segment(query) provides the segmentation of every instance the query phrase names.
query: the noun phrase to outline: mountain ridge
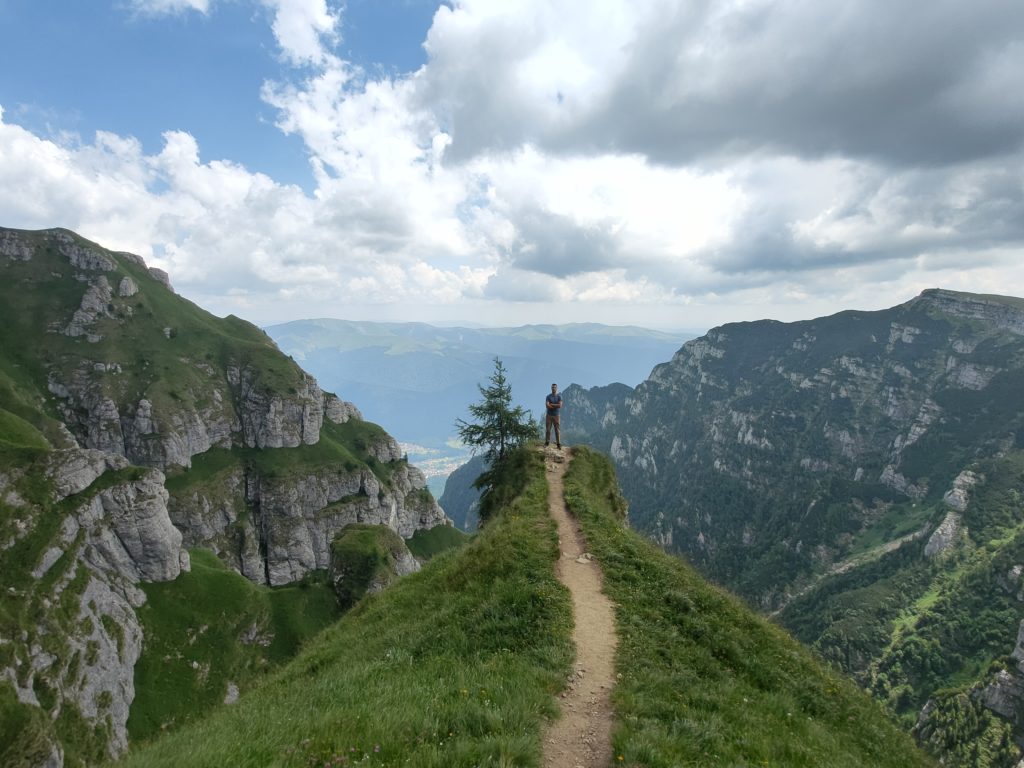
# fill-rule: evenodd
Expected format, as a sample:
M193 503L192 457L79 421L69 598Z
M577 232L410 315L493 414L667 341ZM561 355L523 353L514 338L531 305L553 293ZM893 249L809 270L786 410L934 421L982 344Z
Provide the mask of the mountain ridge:
M133 671L144 651L144 627L137 610L147 601L146 584L176 583L192 564L188 548L203 547L256 584L281 585L300 582L329 594L329 587L306 578L331 569L331 540L351 522L385 525L408 538L418 530L447 522L419 470L409 464L393 437L363 418L356 407L323 390L256 327L235 317L220 319L173 293L168 276L132 254L110 251L65 229L29 231L0 228L0 564L6 588L0 595L0 684L3 689L3 717L29 724L22 735L45 753L38 761L73 765L119 755L128 748L128 715L135 696ZM201 664L190 665L178 654L164 664L202 689L208 682ZM270 629L275 619L266 611L239 610ZM231 684L250 685L258 670L241 670L246 675ZM256 592L239 590L240 601L262 599ZM252 663L270 664L267 654L256 653Z
M541 452L534 446L515 453L498 475L502 498L510 499L466 547L430 562L421 571L361 603L261 687L203 721L129 754L125 767L176 765L184 754L195 767L256 762L298 766L313 762L457 768L492 764L539 765L541 737L546 721L558 716L559 694L574 677L587 671L573 669L568 594L553 576L560 549L547 505L547 486ZM609 461L582 448L568 469L565 498L604 571L606 588L617 603L616 621L627 650L616 657L617 680L611 699L618 723L612 744L615 762L631 766L699 764L874 765L884 767L932 765L861 691L814 660L811 654L722 591L710 586L680 561L655 549L623 525L623 510ZM659 644L647 641L649 627Z
M853 310L793 323L766 321L722 325L687 343L636 388L566 389L565 433L612 455L637 526L667 549L686 556L707 576L734 589L765 612L780 611L781 620L858 678L913 726L919 716L946 719L923 727L956 765L976 764L964 755L991 742L1012 751L1021 703L1005 691L1018 673L1010 659L1024 605L997 586L1018 563L1017 521L1024 520L1024 509L1011 500L975 504L971 499L991 497L1024 446L1024 412L1018 398L1024 387L1024 300L930 289L894 308L868 312ZM976 621L977 633L956 603L966 601L966 581L994 607ZM949 741L966 718L988 723L959 745ZM969 705L938 696L946 680ZM1005 749L998 760L978 765L1009 765Z

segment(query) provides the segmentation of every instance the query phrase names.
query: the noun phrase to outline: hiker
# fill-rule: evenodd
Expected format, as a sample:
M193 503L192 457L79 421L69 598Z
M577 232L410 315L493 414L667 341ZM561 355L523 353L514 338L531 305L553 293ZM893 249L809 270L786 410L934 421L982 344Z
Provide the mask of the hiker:
M551 384L551 393L546 396L545 442L545 446L550 445L550 434L553 426L555 432L556 446L560 450L560 410L562 406L562 398L558 391L557 384Z

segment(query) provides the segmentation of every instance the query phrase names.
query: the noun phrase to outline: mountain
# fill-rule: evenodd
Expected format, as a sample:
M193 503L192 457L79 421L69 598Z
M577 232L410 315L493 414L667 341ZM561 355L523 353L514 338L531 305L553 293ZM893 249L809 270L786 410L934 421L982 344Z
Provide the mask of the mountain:
M541 453L533 449L516 452L499 476L500 497L513 499L465 546L360 603L263 684L208 717L128 754L126 768L141 766L305 765L403 765L454 768L488 765L539 766L542 730L559 711L559 695L582 670L573 671L570 594L554 576L559 553L555 525L547 510L548 491ZM633 766L744 765L911 767L932 764L868 697L777 628L623 526L621 501L610 462L596 454L581 450L566 474L566 497L604 570L605 588L618 605L618 681L611 700L617 727L613 742L617 763Z
M1017 641L1024 596L1018 585L1024 562L1024 509L1019 501L1024 440L1024 300L933 289L900 306L877 312L850 311L801 323L760 322L728 324L689 342L639 386L565 390L568 435L612 454L637 527L671 551L683 554L704 573L770 612L880 696L953 765L1010 765L1024 740L1024 683L1015 664L1024 654Z
M109 251L66 230L0 231L0 623L0 711L4 745L31 765L84 764L115 756L127 749L136 681L136 664L196 695L195 713L225 696L228 681L215 669L228 652L238 661L236 688L296 651L299 643L338 613L325 608L334 539L351 523L384 525L404 538L447 521L418 470L408 464L393 437L362 418L356 407L324 391L258 328L235 317L219 319L174 294L167 276L131 254ZM216 582L226 591L206 615L228 624L211 630L198 603L181 608L181 596ZM195 651L146 660L153 650L189 621ZM310 589L294 600L310 606L310 621L296 623L268 586ZM149 696L149 724L166 725L178 701ZM190 548L202 566L190 574Z
M477 385L486 381L493 369L493 357L502 357L516 401L539 416L552 381L566 387L571 381L594 386L615 381L638 382L689 337L632 327L617 327L594 324L536 325L513 328L437 327L421 323L377 323L322 319L297 321L265 328L279 346L329 387L357 402L367 417L385 426L402 440L440 449L455 435L454 419L467 416L467 405L479 399Z
M475 456L450 474L439 502L456 527L464 531L475 531L479 524L479 502L481 494L479 489L473 487L474 482L488 467L486 460L483 456Z

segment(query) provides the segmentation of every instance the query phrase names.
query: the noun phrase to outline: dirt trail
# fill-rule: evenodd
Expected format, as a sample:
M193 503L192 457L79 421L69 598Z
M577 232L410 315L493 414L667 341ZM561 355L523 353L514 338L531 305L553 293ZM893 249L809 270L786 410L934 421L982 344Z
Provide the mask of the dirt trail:
M571 590L575 623L573 638L576 648L576 662L569 686L562 699L562 717L551 725L544 740L542 765L546 768L607 768L612 762L611 737L613 714L610 703L610 693L614 683L614 658L617 641L615 633L613 604L602 591L602 574L597 561L588 557L582 532L569 515L563 497L563 477L571 451L567 449L561 451L548 448L544 450L549 493L549 511L557 523L562 554L556 566L557 577Z

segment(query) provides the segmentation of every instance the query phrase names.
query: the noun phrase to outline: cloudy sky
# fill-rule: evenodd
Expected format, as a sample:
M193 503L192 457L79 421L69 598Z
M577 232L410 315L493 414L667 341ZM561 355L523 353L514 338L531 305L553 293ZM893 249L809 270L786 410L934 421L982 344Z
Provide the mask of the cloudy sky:
M178 291L216 314L234 313L261 324L306 317L507 324L584 321L696 330L732 320L807 318L847 308L885 308L931 286L1024 296L1024 3L1019 0L677 0L461 0L443 4L418 0L0 0L0 225L23 228L68 227L110 248L133 251L169 272Z

